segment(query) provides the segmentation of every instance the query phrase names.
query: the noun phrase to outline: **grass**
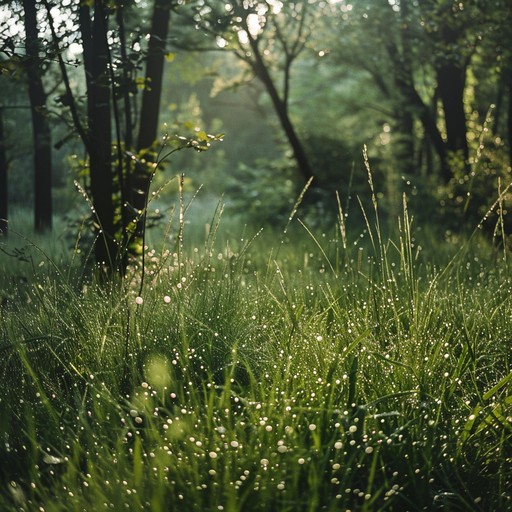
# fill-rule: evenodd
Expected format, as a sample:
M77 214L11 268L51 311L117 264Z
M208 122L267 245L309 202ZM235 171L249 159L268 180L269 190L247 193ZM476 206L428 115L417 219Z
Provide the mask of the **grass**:
M182 220L183 246L175 235L171 245L148 250L145 284L139 296L140 271L126 281L100 285L81 271L55 262L37 249L7 277L10 287L2 306L0 325L0 510L40 511L140 510L161 511L294 511L511 510L512 370L511 276L508 260L474 237L455 250L415 229L405 207L394 237L384 238L376 216L361 235L340 230L318 235L293 221L285 235L219 236L219 215L211 221L206 239L201 245Z

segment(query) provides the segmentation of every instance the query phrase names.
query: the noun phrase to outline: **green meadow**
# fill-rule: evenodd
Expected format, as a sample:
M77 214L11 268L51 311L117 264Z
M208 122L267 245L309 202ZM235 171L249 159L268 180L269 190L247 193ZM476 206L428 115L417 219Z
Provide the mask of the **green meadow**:
M343 214L329 230L314 230L300 220L300 211L284 226L261 231L224 224L220 205L207 224L187 220L187 212L169 216L167 228L147 244L144 268L131 267L127 278L103 282L88 271L87 245L77 238L71 258L60 246L71 243L61 235L34 241L14 234L2 247L2 299L0 329L0 394L1 510L40 511L140 510L155 511L414 511L421 510L486 511L511 510L512 404L510 355L512 347L511 256L507 249L492 246L477 229L469 236L442 240L415 224L406 202L394 225L380 226L377 203L360 231L351 229Z

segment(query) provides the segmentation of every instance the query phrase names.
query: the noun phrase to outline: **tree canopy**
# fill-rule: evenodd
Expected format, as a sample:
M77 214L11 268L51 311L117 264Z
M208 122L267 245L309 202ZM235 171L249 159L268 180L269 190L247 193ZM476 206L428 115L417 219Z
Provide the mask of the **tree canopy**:
M269 203L268 183L272 183L283 207L268 208L269 216L285 211L304 184L312 179L311 196L323 212L333 204L336 190L344 199L362 193L367 175L360 154L367 145L379 189L391 205L409 184L425 198L436 215L474 222L490 207L496 191L510 183L512 116L511 12L505 0L456 2L449 0L420 2L320 0L241 0L109 1L2 1L0 12L5 28L0 40L0 62L4 94L0 106L3 128L0 132L0 176L3 190L1 216L7 217L7 201L14 204L33 196L36 227L51 228L52 196L71 197L75 179L90 200L97 261L122 270L141 251L151 181L160 179L159 151L190 147L201 151L226 132L225 144L207 157L208 167L190 155L173 155L173 161L188 170L196 183L207 182L215 193L231 194L234 205ZM20 140L17 117L31 115L33 141ZM23 158L27 151L33 154L32 166Z

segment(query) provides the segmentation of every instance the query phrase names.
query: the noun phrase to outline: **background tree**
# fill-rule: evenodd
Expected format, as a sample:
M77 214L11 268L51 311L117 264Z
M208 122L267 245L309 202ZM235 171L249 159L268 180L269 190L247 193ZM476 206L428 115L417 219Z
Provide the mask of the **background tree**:
M299 172L305 182L313 177L314 173L303 143L300 138L290 112L290 105L292 66L307 47L307 42L315 28L316 21L321 14L324 2L269 2L236 0L229 3L214 1L192 2L192 15L189 19L201 33L213 39L218 49L231 52L246 65L248 70L262 82L271 100L275 112L292 151ZM205 47L205 43L200 40L191 43L189 35L187 48L197 50ZM241 79L248 82L249 77L245 75Z
M114 188L112 162L111 86L109 72L108 20L106 6L102 0L94 0L94 12L85 2L80 5L79 17L82 40L87 93L87 147L89 155L90 189L95 218L98 225L98 234L95 246L96 261L111 268L119 264L119 245L115 238L115 209L113 199Z
M4 109L0 107L0 235L6 237L8 232L8 164L6 152L6 140L4 126Z
M459 167L469 173L468 118L467 76L478 48L493 30L495 25L491 15L496 9L497 5L427 1L422 3L393 2L376 6L372 3L359 3L354 7L351 17L356 19L355 29L360 40L368 36L376 52L379 45L386 51L383 57L391 66L391 72L385 74L377 59L360 60L363 66L370 67L376 83L386 94L391 88L385 77L392 76L400 105L394 112L405 112L419 120L438 157L442 179L447 184ZM401 120L407 131L411 128L411 121Z
M165 58L167 51L167 42L171 7L174 3L170 0L155 0L154 4L149 37L148 47L145 60L146 69L139 123L139 129L137 143L137 152L144 152L146 160L153 162L152 151L157 140L159 124L159 119ZM136 211L143 212L146 207L147 196L153 168L139 164L134 166L130 189L132 204ZM143 235L145 215L141 215L137 222L137 226L134 236L140 239Z
M27 76L29 96L32 116L34 177L34 213L35 227L37 231L43 231L52 227L52 158L51 133L46 106L46 97L42 80L43 73L40 55L41 43L38 33L36 2L32 0L23 0L24 16L26 58L24 62Z
M476 103L479 109L480 116L484 116L490 104L494 104L492 128L492 132L508 143L509 162L512 167L512 32L510 28L512 21L512 10L506 8L505 4L500 1L496 8L489 11L487 15L489 20L485 38L482 40L474 67L474 78L478 87L474 87Z
M145 85L142 96L142 103L139 124L139 130L137 147L139 151L150 148L157 139L158 131L158 124L165 58L167 51L167 42L171 7L174 2L167 0L155 0L154 4L147 51L145 61L146 68L145 77Z

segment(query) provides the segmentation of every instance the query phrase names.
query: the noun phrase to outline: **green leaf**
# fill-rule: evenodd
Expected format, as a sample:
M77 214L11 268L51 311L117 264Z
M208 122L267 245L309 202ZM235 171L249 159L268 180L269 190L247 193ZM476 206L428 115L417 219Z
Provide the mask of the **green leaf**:
M197 139L201 141L208 141L210 137L205 133L207 132L202 131L198 131L197 134Z
M494 386L483 395L483 400L488 400L497 392L507 384L512 378L512 372L510 372L507 376L502 379Z

